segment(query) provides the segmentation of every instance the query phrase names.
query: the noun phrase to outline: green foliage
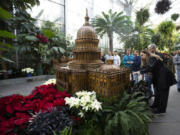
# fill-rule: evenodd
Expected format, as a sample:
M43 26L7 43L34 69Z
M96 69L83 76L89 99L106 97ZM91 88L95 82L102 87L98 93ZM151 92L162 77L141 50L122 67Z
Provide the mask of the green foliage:
M7 43L0 42L0 50L3 51L9 51L9 49L13 49L15 48L11 45Z
M153 41L159 41L157 42L156 42L158 46L158 48L161 50L165 50L163 49L167 48L168 52L172 49L176 42L178 37L176 35L176 31L175 27L176 28L174 23L171 21L164 21L160 23L157 28L157 32L153 40ZM156 35L160 35L160 38L156 36ZM156 37L156 40L155 39ZM157 39L158 38L160 39Z
M66 127L62 132L61 130L59 135L71 135L72 133L72 127ZM54 132L53 130L53 135L58 135Z
M138 10L136 13L136 20L139 24L140 25L142 26L145 22L147 22L150 16L149 14L149 10L144 8L141 8L139 12Z
M3 61L5 61L10 63L14 63L15 62L5 57L1 56L0 57Z
M124 47L127 48L132 48L137 50L141 50L146 48L151 42L151 38L154 33L154 31L150 28L148 27L150 26L145 26L144 24L148 21L149 17L149 13L148 9L143 8L141 9L137 12L136 13L136 20L135 24L131 33L127 35L122 35L120 38L123 43L124 41Z
M151 42L151 38L154 33L154 31L147 26L141 26L137 24L135 28L134 27L134 31L131 34L127 35L121 37L121 41L123 41L125 45L124 47L127 48L132 48L138 50L142 50L146 48L147 48L147 47Z
M92 19L92 24L96 31L100 36L101 37L106 34L107 34L110 40L108 41L110 42L109 44L111 52L113 49L113 42L112 44L113 34L114 32L118 34L119 36L122 35L129 33L131 30L131 22L128 16L123 15L123 12L112 12L111 8L107 13L102 12L102 16L96 16L96 17Z
M40 3L40 1L38 0L4 0L6 1L2 0L4 1L0 1L0 5L6 9L12 10L14 6L15 9L32 9L30 8L36 5L39 5Z
M158 27L158 32L165 38L169 38L172 34L175 29L175 24L171 21L164 21L160 23Z
M102 16L96 16L96 17L92 19L92 24L95 28L96 32L102 37L105 34L111 35L114 32L118 33L122 32L123 33L125 32L123 27L129 25L127 24L131 24L131 23L128 17L124 15L123 16L123 12L115 12L113 13L111 9L110 11L109 9L108 14L107 14L103 12L102 11Z
M7 11L0 7L0 19L6 20L10 18L12 18L11 14Z
M4 30L0 30L0 37L5 38L11 38L11 39L15 38L15 35L9 32Z
M171 18L174 22L175 21L179 18L179 14L177 13L173 14L172 13Z
M42 29L43 34L48 38L52 38L55 37L55 33L48 29Z
M158 47L159 48L163 47L160 45L162 45L162 41L161 36L159 33L157 33L153 35L151 39L152 43L156 44Z
M140 93L135 93L131 95L124 93L119 102L119 103L113 105L107 106L105 106L103 110L106 114L106 118L105 135L129 135L148 135L148 123L151 122L152 114L149 110L146 102L143 101L144 97L145 96L136 96Z
M12 45L8 43L7 39L12 39L16 38L15 35L10 32L9 32L6 30L0 30L0 39L1 37L0 42L0 59L7 62L13 62L13 61L3 56L2 53L5 51L10 51L8 50L13 48L13 47ZM12 18L11 14L7 11L0 7L0 19L3 20L9 20L7 19Z
M78 129L78 132L74 134L77 135L103 135L103 132L100 126L100 122L97 122L93 120L88 120L82 124Z
M49 41L48 45L47 54L48 58L52 60L54 58L59 58L66 53L67 53L66 56L67 54L68 56L67 47L71 44L69 40L68 41L68 37L65 37L64 33L61 31L60 30L60 26L55 24L56 20L55 22L46 21L41 24L41 29L43 33L47 38L48 36Z

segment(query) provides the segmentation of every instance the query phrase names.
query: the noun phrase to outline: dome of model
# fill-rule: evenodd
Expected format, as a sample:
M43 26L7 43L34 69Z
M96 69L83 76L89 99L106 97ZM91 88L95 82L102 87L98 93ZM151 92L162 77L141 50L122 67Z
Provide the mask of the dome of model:
M97 36L95 31L93 27L91 25L90 27L89 20L89 19L87 11L86 10L85 23L78 31L77 34L77 39L97 39Z

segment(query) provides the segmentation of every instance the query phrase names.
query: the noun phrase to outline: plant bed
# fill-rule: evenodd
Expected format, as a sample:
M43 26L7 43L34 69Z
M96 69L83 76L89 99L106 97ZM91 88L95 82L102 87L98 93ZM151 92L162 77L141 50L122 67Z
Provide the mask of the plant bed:
M47 85L43 85L35 88L35 89L29 96L15 95L0 98L0 132L2 135L9 134L26 134L26 129L28 125L29 120L33 117L33 115L39 112L49 112L55 107L59 106L63 106L65 105L65 101L64 99L65 97L69 97L70 95L64 91L65 92L61 92L57 90L54 84L51 84Z
M151 121L153 115L150 110L146 101L144 101L145 96L142 91L132 88L130 89L118 98L117 96L115 101L113 97L111 102L107 100L95 95L97 94L93 91L80 91L71 96L66 91L62 92L57 90L55 83L56 81L55 79L51 79L44 84L47 84L35 88L35 89L31 94L27 96L15 95L0 98L0 133L3 135L7 134L8 135L14 134L21 135L65 135L122 135L148 135L148 125Z

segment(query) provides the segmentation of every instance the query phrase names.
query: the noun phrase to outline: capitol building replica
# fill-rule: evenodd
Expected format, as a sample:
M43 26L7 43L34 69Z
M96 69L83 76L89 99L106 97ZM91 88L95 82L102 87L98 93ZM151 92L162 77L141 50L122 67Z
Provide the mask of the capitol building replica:
M78 30L77 34L77 38L75 41L75 47L73 51L73 56L74 56L72 60L63 65L60 63L55 64L56 74L56 83L58 88L62 88L72 93L74 93L81 90L93 90L100 95L104 97L107 97L119 95L123 91L125 86L129 83L130 79L130 74L129 70L125 68L121 68L117 66L113 65L113 61L109 60L105 65L101 60L101 51L99 47L98 49L98 43L99 41L96 34L95 30L91 27L89 23L89 19L87 11L86 10L85 24Z

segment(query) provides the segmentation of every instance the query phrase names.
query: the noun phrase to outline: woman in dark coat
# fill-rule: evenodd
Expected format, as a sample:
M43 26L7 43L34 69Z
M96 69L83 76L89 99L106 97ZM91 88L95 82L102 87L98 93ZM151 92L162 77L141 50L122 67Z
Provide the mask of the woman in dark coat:
M157 55L149 53L149 52L145 50L141 52L142 66L141 71L140 69L141 74L147 73L151 73L152 75L152 82L156 90L155 96L155 100L153 105L155 114L156 113L165 113L168 101L169 91L170 86L176 83L175 77L171 71L166 68L168 67L164 66L163 61L161 57Z

